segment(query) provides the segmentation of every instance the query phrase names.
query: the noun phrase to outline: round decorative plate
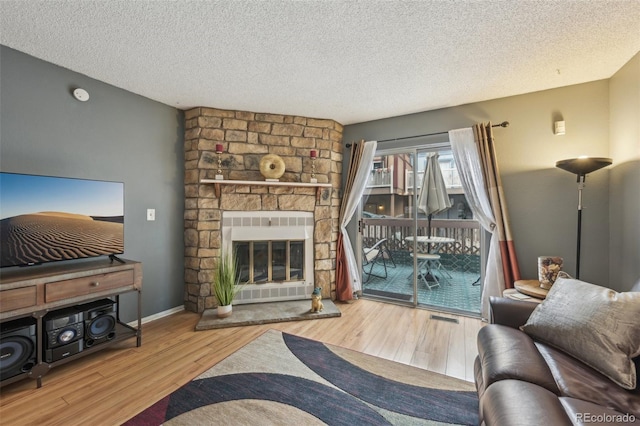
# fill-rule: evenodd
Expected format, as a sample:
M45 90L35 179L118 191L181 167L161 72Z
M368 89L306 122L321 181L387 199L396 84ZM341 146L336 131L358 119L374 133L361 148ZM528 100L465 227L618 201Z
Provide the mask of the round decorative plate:
M285 170L285 164L283 160L280 156L273 154L266 154L261 160L259 166L261 174L267 179L278 179L284 174Z

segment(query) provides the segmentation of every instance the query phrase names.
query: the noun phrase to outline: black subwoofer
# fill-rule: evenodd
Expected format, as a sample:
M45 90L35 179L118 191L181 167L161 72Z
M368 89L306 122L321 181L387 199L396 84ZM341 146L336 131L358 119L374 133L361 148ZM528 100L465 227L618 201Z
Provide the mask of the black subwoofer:
M103 299L81 305L75 306L79 311L83 312L84 320L84 347L88 348L98 344L104 343L113 339L116 337L116 330L117 316L116 314L117 304L110 299Z
M36 321L32 318L25 318L7 322L0 325L0 380L4 380L20 374L29 372L37 361L36 348Z

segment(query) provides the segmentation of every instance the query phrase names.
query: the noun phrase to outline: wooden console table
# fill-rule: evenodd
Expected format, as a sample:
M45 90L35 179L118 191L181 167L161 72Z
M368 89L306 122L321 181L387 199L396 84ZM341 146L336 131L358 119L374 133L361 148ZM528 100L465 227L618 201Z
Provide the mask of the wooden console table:
M69 264L55 263L31 267L0 273L0 323L7 323L12 320L31 317L35 319L36 333L35 350L37 362L30 370L0 381L1 386L29 377L37 380L37 387L41 386L43 376L52 368L89 354L123 340L135 337L137 346L141 346L141 311L142 263L124 259L125 263L113 262L105 258L96 260ZM89 347L83 348L80 352L52 362L46 362L43 357L46 335L43 318L47 313L104 298L113 299L117 305L115 337L111 340ZM137 292L137 329L120 321L120 310L119 295L130 292Z

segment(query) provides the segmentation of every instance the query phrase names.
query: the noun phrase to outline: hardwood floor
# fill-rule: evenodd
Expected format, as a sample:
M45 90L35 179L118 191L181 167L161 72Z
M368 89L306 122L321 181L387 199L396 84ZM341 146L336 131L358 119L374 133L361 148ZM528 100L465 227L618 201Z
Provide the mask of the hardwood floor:
M173 391L267 330L275 329L437 372L473 382L473 362L476 355L476 336L483 323L478 319L437 313L441 317L458 318L459 324L430 318L433 312L367 300L360 300L349 304L337 303L343 317L306 321L289 322L195 332L194 328L201 315L195 313L181 312L143 325L143 344L138 348L132 339L51 370L43 379L43 386L37 390L35 381L28 379L0 389L0 425L77 425L81 424L104 425L120 424Z

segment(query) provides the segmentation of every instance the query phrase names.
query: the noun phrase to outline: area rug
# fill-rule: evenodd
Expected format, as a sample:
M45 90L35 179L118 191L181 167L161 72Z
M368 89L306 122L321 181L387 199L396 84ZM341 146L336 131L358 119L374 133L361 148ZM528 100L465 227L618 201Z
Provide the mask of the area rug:
M184 386L128 421L125 425L207 425L211 424L282 425L393 425L478 424L478 401L473 384L424 370L273 330L269 330Z

